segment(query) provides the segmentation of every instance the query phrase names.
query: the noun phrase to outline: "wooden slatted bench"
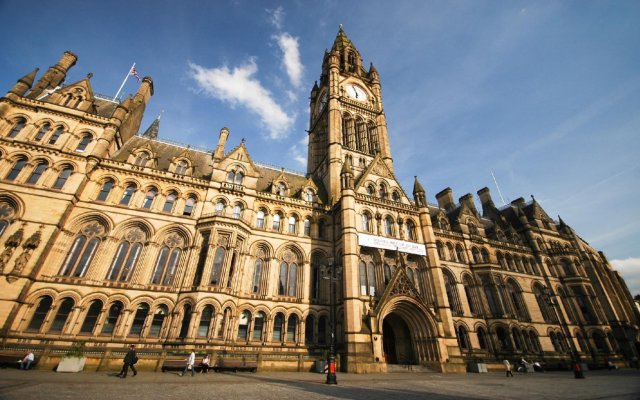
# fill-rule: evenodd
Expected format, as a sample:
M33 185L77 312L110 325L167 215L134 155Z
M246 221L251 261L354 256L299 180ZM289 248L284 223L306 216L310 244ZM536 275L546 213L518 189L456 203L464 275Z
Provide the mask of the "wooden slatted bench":
M168 358L163 361L161 368L161 370L163 373L169 370L178 371L182 372L186 366L186 358L188 358L188 354L185 358ZM201 369L201 365L197 364L193 367L196 372L199 372Z
M255 372L257 371L257 360L248 360L244 357L240 359L234 358L220 358L212 368L213 368L215 372L229 371L236 372L240 371Z

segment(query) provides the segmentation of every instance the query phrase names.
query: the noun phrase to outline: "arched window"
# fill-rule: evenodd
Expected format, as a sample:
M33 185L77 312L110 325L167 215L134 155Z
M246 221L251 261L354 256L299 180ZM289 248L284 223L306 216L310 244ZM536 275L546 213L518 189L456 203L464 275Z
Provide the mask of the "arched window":
M220 282L220 278L223 264L225 256L225 251L223 247L218 247L215 252L213 266L210 279L210 284L214 285L218 285Z
M480 307L478 306L479 302L477 296L477 294L474 283L470 275L465 275L463 279L463 283L465 294L467 298L468 305L472 316L479 315L480 313Z
M134 165L142 167L146 166L150 156L147 152L139 152L134 162Z
M445 260L446 258L446 256L443 243L439 241L437 241L436 244L438 256L441 260Z
M385 263L383 267L384 281L385 285L388 284L391 279L392 275L391 270L388 264Z
M130 280L133 271L136 265L142 249L142 244L139 242L145 239L144 233L138 229L133 229L125 235L126 239L121 242L116 252L110 269L105 279L115 281L126 281Z
M318 323L318 343L319 345L323 345L327 343L327 339L328 339L327 335L328 329L328 320L326 316L320 316Z
M111 179L107 179L103 184L103 185L96 199L96 201L106 201L114 185L114 181Z
M318 238L320 239L324 239L325 235L325 224L323 219L319 220L317 224L318 234Z
M173 281L174 274L181 255L181 249L176 247L172 248L165 246L160 251L156 263L151 281L152 284L171 285Z
M497 327L495 331L496 332L496 336L498 340L497 344L499 348L498 350L501 350L506 351L511 350L512 346L507 333L505 329L502 327Z
M170 191L166 197L165 202L163 208L163 212L170 213L174 210L173 209L177 196L177 193L174 191Z
M416 240L416 232L415 225L412 220L407 220L405 224L405 235L407 240L414 241Z
M272 340L275 341L282 341L282 334L284 319L284 317L282 313L277 313L274 319L273 333Z
M358 150L364 153L369 153L369 146L366 127L365 123L361 120L359 118L356 122L356 138L358 145Z
M5 179L9 181L11 181L15 180L25 166L27 162L27 160L23 158L19 158L14 164L11 170Z
M51 145L57 144L56 143L62 134L64 130L64 128L62 127L58 127L54 132L49 139L48 144Z
M243 340L247 340L248 336L248 330L250 325L251 319L251 314L250 312L245 310L241 314L239 320L238 327L237 338Z
M562 266L562 271L565 276L573 276L575 275L572 268L571 263L571 262L566 259L561 259L560 262L561 268Z
M386 236L393 236L393 220L390 216L386 216L384 220L384 231Z
M394 190L393 192L392 190L392 200L395 202L400 202L400 196L398 192Z
M134 316L130 331L130 335L141 335L143 330L146 319L149 313L149 305L145 303L141 303L138 307Z
M321 269L323 268L323 257L317 253L312 256L311 263L311 275L310 294L310 298L312 302L316 302L319 300L320 296Z
M463 314L462 308L460 303L455 280L453 276L448 272L443 271L443 275L447 297L450 305L451 310L454 315L459 316Z
M532 351L535 352L540 352L541 347L540 346L538 335L533 331L533 330L529 332L529 340L532 346Z
M359 271L360 291L360 295L376 296L376 288L377 287L375 273L374 265L371 261L366 265L364 261L360 261L359 266Z
M185 202L185 206L183 212L183 216L192 216L194 208L196 204L196 200L193 196L189 196Z
M289 316L287 323L287 336L286 341L291 343L295 343L297 335L297 333L298 317L294 314Z
M232 183L234 182L235 176L235 171L231 170L233 171L229 171L227 177L227 182Z
M260 229L264 229L265 219L265 213L262 209L257 212L256 221L256 227Z
M24 118L18 118L15 123L13 127L7 136L9 138L15 138L22 130L25 127L26 121Z
M273 217L272 226L272 230L276 231L280 231L280 226L281 216L279 213L275 213Z
M379 195L380 199L384 199L386 200L388 196L387 189L385 184L380 184L379 187Z
M314 343L315 341L314 333L315 331L314 326L315 320L313 315L308 315L305 321L305 343L306 345L310 345Z
M187 161L183 160L180 160L176 165L175 169L175 173L179 175L185 175L187 171L188 165Z
M28 184L36 184L39 180L44 172L48 169L49 165L47 161L40 161L33 170L31 174L31 175L27 181Z
M123 304L119 301L113 302L108 311L107 316L104 322L101 333L103 335L112 335L114 332L119 320L121 314L123 309Z
M69 166L64 166L60 172L53 186L54 189L62 189L68 179L72 173L73 172L73 168Z
M296 263L294 262L289 263L283 260L280 266L280 270L278 292L279 295L284 295L288 296L295 297L297 293L296 291L297 285L297 278L298 268Z
M157 189L154 187L150 187L147 191L142 206L143 209L150 209L158 193Z
M514 313L517 319L522 320L529 320L529 314L525 303L522 295L522 291L518 285L512 280L509 280L506 285L509 296L514 308Z
M244 175L242 171L238 171L235 176L235 178L234 183L238 185L242 185L243 183Z
M481 258L479 250L475 247L472 248L472 252L473 262L475 263L479 263L481 262Z
M368 129L368 133L370 144L370 152L374 155L378 153L380 149L377 131L375 124L370 122L367 127Z
M92 140L93 138L91 134L85 134L81 140L76 148L75 152L84 152L89 144Z
M485 248L481 248L481 259L483 263L490 263L490 259L488 251Z
M363 212L362 215L362 230L365 232L371 232L371 220L370 216L367 212Z
M485 350L489 350L488 347L488 340L486 332L483 327L479 327L478 329L477 327L477 335L480 349Z
M260 258L258 258L255 263L254 268L253 280L252 285L252 293L259 293L260 291L262 278L263 260Z
M187 337L189 331L192 315L191 309L191 305L189 304L185 304L183 308L182 316L182 320L180 326L180 331L178 335L178 337L183 339Z
M75 303L71 298L65 298L61 303L54 318L49 330L50 333L57 333L62 332L63 329L72 310Z
M27 330L32 331L40 331L48 313L52 306L53 300L50 296L44 296L39 299L38 305L36 308L29 324Z
M253 323L253 330L252 339L258 341L263 341L264 323L266 316L264 312L258 312L255 317Z
M129 205L131 199L136 192L138 187L134 184L129 184L126 188L120 201L120 205Z
M225 330L228 324L231 317L231 309L227 307L224 312L222 320L219 325L217 335L218 338L223 338L225 334Z
M292 234L296 234L297 220L295 216L290 216L288 220L288 233Z
M206 305L202 311L198 328L198 337L205 337L203 338L209 337L211 328L211 324L213 317L214 310L212 306Z
M235 204L233 210L233 215L232 215L234 219L240 219L240 216L241 218L243 208L241 204Z
M467 351L471 350L471 348L467 330L463 325L460 325L457 330L457 337L459 346L462 351Z
M367 195L371 197L373 197L375 194L375 190L374 186L370 184L370 185L367 186Z
M59 274L63 276L83 277L85 274L90 264L98 246L101 240L99 236L104 233L104 228L95 222L83 228L82 233L74 241L62 267Z
M306 218L304 221L304 235L306 236L310 236L311 234L311 220L310 218Z
M545 322L549 323L556 322L557 319L551 307L551 300L546 293L544 288L540 285L536 284L533 291L542 316Z
M159 337L162 330L165 319L168 313L168 309L165 305L160 305L156 310L154 314L148 336L151 337Z
M455 251L456 257L458 262L464 263L466 262L466 258L462 246L458 244L457 246L456 244Z
M44 137L50 130L51 129L51 125L48 123L46 123L42 125L38 131L38 132L34 138L35 141L41 141Z
M223 199L222 201L221 199L217 201L215 207L215 213L219 215L223 215L226 207L226 204Z
M95 300L91 302L91 303L86 314L80 330L80 334L92 334L94 330L99 317L102 311L103 303L99 300Z

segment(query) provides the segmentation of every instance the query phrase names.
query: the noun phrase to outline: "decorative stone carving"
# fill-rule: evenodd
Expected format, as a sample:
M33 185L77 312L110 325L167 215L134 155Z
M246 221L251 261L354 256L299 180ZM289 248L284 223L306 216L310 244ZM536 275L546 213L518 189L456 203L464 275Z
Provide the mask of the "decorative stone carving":
M0 203L0 218L5 219L10 219L15 215L15 211L13 207L7 203L2 202L4 203Z
M183 247L184 245L184 241L178 234L174 233L165 238L164 242L167 246L171 248L176 247Z
M288 249L284 251L283 256L283 260L288 263L295 262L297 259L296 255L289 249Z
M85 236L89 237L100 236L104 234L104 227L97 222L92 222L83 227L82 232Z
M141 229L136 227L129 230L125 235L125 239L130 242L142 242L147 237Z

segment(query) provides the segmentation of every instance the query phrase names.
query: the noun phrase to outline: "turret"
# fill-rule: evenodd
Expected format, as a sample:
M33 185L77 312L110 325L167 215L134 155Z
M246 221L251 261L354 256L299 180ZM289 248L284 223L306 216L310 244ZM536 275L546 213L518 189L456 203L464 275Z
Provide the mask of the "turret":
M67 72L77 62L77 56L73 53L69 51L66 51L56 65L50 67L43 75L31 91L27 97L30 98L35 99L42 95L44 91L56 88L65 80Z
M342 190L349 189L354 189L354 177L352 165L350 157L347 157L344 162L342 166L341 172Z
M10 92L15 94L19 96L24 96L28 90L32 88L36 75L40 68L35 68L33 71L20 78L10 91Z
M120 130L120 134L123 142L125 142L139 132L140 127L144 114L147 105L151 96L153 96L154 92L153 80L149 77L145 75L137 92L126 104L129 109L129 112L121 126Z
M158 116L151 124L147 129L142 136L148 138L155 139L158 137L159 129L159 125L162 114L162 113L158 115Z
M228 128L224 127L220 130L219 136L218 143L213 156L214 160L217 161L221 160L224 156L224 151L227 139L229 135L229 131Z
M426 207L427 205L426 197L426 193L424 189L418 179L417 176L414 176L414 183L413 192L414 200L417 206L420 207Z

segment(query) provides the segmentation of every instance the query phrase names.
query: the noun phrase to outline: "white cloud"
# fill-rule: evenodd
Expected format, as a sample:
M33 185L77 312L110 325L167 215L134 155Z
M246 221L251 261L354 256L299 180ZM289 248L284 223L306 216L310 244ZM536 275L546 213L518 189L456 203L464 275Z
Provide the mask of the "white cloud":
M625 259L618 259L610 260L610 262L614 267L623 277L633 297L637 294L640 294L640 258L636 257L630 257Z
M301 167L306 167L307 163L307 153L308 135L304 135L296 144L294 144L290 147L289 154L295 161L299 163Z
M267 9L267 13L269 14L269 19L271 24L278 29L282 29L282 26L284 21L285 13L282 7L283 6L280 6L274 10L271 10Z
M302 76L304 68L300 60L300 56L298 38L292 36L288 33L285 32L274 36L274 37L283 53L283 59L282 61L286 71L293 86L299 88L302 82Z
M264 87L254 76L258 69L255 59L251 58L245 65L234 67L232 71L226 66L208 69L193 63L188 63L191 69L190 75L207 94L217 99L227 102L233 106L240 104L259 116L260 120L266 127L269 132L269 137L275 139L286 137L295 119L287 114L273 98L271 92Z

